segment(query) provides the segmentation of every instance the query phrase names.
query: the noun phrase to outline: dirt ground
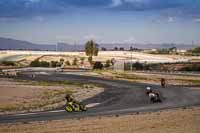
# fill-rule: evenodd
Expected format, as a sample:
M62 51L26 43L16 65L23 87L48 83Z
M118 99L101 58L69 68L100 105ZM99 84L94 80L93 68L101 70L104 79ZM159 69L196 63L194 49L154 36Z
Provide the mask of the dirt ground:
M37 132L44 133L199 133L200 129L199 122L200 124L200 107L192 107L194 108L169 110L165 111L150 113L139 114L127 115L104 117L95 117L78 119L66 120L60 120L40 122L21 123L11 124L0 124L0 132L3 133L39 133Z
M92 84L74 85L70 83L61 84L61 83L38 82L25 81L6 78L0 78L0 115L3 114L8 114L24 112L40 111L52 109L56 108L61 107L65 104L65 100L64 98L67 93L71 94L79 101L92 97L105 90L101 87L98 87Z

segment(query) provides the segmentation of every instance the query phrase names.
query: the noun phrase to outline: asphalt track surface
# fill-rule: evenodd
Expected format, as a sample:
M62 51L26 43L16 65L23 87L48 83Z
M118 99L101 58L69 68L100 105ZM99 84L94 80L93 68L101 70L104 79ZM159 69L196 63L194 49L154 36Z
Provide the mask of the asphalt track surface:
M100 85L104 87L105 91L93 97L82 102L86 104L97 103L101 103L93 108L89 108L87 112L78 112L68 113L62 109L53 110L42 112L27 113L23 114L7 115L0 115L0 123L9 123L22 122L39 121L54 120L80 118L94 116L116 115L127 114L134 114L140 112L146 112L159 111L159 110L175 108L190 106L200 105L200 90L196 90L192 89L179 87L169 86L166 88L161 88L160 86L156 85L137 83L120 80L110 80L102 78L81 75L57 73L53 72L48 72L48 74L37 74L34 79L30 78L33 72L27 72L22 76L18 78L22 79L35 80L62 81L67 80L72 81L76 81L86 83L92 83ZM149 99L145 93L145 86L150 86L161 94L162 103L151 103Z

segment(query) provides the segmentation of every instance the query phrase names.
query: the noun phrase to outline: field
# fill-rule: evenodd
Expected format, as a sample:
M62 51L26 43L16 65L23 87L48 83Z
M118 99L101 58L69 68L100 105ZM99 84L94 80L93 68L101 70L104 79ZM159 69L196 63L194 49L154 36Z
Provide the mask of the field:
M86 67L88 64L87 57L84 52L58 52L40 51L1 51L0 54L0 61L5 59L19 62L20 64L25 66L30 64L30 62L36 59L38 59L42 61L47 61L49 62L54 61L58 61L62 58L66 61L70 61L71 65L75 57L76 59L77 57L79 64L82 57L84 63L83 63ZM171 55L154 55L141 52L120 51L119 51L100 51L97 57L94 56L93 60L95 61L99 61L106 62L106 60L109 60L114 59L118 61L129 61L131 60L133 61L150 62L152 63L177 62L200 61L200 57L195 56L191 56Z

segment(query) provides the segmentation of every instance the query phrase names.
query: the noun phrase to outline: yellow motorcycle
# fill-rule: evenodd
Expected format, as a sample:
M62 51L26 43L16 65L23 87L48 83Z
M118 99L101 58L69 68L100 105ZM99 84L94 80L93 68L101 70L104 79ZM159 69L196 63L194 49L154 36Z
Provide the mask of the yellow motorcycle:
M68 112L74 112L87 111L87 109L85 105L83 103L79 102L68 102L65 107L65 110Z

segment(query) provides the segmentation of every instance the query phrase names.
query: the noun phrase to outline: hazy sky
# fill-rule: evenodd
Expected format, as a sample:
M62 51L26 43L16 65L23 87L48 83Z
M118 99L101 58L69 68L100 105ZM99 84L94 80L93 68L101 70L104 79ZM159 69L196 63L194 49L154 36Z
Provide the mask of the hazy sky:
M82 43L89 39L94 39L98 42L104 42L111 43L115 42L140 43L190 43L193 41L200 44L200 0L0 0L0 36L30 41L37 43L49 43L51 44L59 42L74 43Z

